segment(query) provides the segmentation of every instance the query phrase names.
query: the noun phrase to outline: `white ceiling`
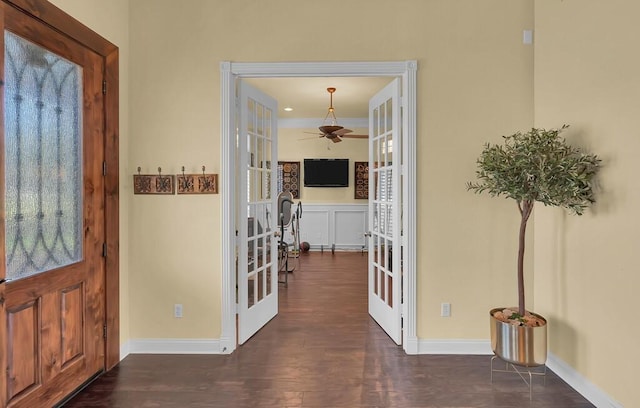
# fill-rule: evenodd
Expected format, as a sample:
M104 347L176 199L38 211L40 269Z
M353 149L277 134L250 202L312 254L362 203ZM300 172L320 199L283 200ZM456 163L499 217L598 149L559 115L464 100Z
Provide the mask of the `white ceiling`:
M330 101L330 95L327 91L327 87L335 87L336 91L333 96L333 104L338 123L347 126L352 126L353 121L348 120L353 118L364 119L368 118L368 100L394 78L388 77L306 77L304 78L249 78L244 80L274 98L278 101L278 119L281 124L290 120L300 123L299 119L308 119L314 126L320 126L327 113ZM287 112L283 110L286 106L293 107L293 112Z

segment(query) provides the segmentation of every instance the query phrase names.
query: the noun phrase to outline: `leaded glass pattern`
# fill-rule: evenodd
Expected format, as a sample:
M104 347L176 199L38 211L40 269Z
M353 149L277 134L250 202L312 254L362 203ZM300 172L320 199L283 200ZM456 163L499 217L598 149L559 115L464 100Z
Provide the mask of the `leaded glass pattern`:
M77 262L82 259L82 144L82 67L10 32L5 30L5 97L4 102L5 144L5 190L6 274L8 279L18 279Z

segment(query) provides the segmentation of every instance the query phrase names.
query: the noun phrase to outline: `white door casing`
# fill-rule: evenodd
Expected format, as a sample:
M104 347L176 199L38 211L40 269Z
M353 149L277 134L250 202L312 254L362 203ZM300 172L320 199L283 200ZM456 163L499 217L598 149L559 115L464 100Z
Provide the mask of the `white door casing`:
M396 78L372 98L369 103L369 203L368 264L368 303L369 313L389 336L398 344L402 344L401 297L402 280L401 259L402 250L401 201L400 176L402 160L401 114L400 103L400 80Z
M237 207L236 188L247 188L238 184L235 153L236 143L236 109L235 100L237 79L253 77L270 78L275 77L396 77L402 80L402 100L403 158L402 169L403 213L402 222L403 226L402 245L404 249L403 262L402 296L403 300L403 348L407 354L418 354L418 345L416 331L416 165L416 96L417 86L416 81L417 61L408 60L391 62L308 62L240 63L225 61L220 64L221 108L221 183L223 187L222 202L222 235L221 239L222 267L221 285L222 299L222 332L220 338L220 353L230 353L236 349L236 265L236 226L235 222Z
M276 193L277 143L277 101L239 79L239 101L238 166L239 186L246 186L238 190L238 234L238 343L242 344L254 334L276 315L278 310L278 268L276 239L273 235L277 226Z

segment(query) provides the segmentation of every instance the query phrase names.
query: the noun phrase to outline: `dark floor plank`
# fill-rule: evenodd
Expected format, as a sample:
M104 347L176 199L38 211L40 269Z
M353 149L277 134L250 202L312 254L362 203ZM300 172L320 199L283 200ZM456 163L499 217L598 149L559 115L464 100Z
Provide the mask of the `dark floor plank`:
M68 408L107 407L167 407L293 408L297 407L370 408L376 407L447 408L510 408L519 407L542 408L579 408L594 407L552 372L547 372L546 384L534 377L533 400L529 401L528 387L516 374L496 373L493 385L489 381L490 356L430 355L409 356L392 341L367 314L367 257L357 253L302 253L297 269L289 277L289 287L280 286L279 314L250 340L230 355L130 355L115 368L101 377L64 406Z

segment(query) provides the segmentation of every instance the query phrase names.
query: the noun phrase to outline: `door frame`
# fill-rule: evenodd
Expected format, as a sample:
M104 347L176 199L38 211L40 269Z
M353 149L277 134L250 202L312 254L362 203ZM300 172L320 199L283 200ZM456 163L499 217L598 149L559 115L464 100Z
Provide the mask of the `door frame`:
M105 369L108 370L115 366L120 360L119 279L119 52L117 47L54 5L44 0L0 0L8 5L52 28L90 49L102 57L104 71L103 76L105 129L104 136L104 146L105 154L103 168L105 191L105 249L103 254L105 258L105 342L104 359Z
M403 229L402 244L405 249L403 253L403 303L402 307L403 325L403 348L407 354L417 354L418 348L416 329L416 229L416 135L417 113L416 104L417 86L416 82L417 60L385 62L294 62L248 63L224 61L220 63L221 121L221 159L222 185L228 187L222 198L222 235L221 239L222 263L221 289L222 293L222 332L220 338L220 353L232 353L236 348L236 279L235 275L236 239L235 230L236 208L235 142L236 136L236 78L327 77L402 77L402 98L403 158L402 174L404 179L403 190Z

